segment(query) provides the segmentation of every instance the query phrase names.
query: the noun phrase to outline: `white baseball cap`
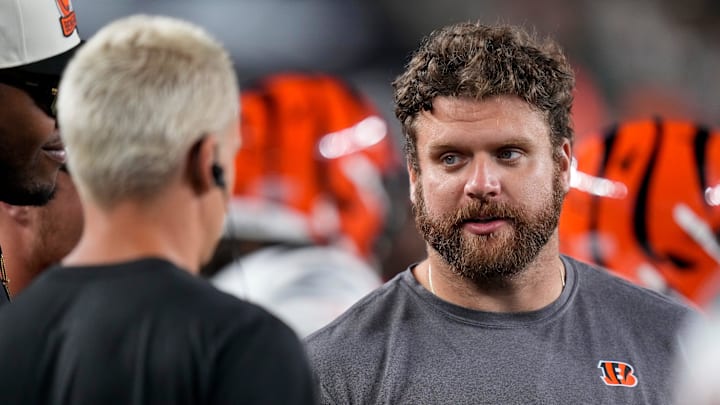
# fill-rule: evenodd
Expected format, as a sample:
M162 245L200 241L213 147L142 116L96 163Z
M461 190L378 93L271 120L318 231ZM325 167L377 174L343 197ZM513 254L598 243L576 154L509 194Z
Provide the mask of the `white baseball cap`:
M70 0L0 0L0 69L15 68L29 72L56 75L60 75L66 64L81 41L77 28L76 16Z

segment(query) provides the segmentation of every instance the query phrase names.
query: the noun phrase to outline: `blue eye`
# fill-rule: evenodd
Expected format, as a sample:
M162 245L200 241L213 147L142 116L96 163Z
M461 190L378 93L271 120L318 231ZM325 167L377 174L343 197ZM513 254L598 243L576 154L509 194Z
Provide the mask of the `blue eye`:
M444 155L441 159L442 163L446 165L453 165L457 163L458 162L458 158L457 155L447 154L449 155Z
M516 150L512 149L506 149L499 151L497 155L499 159L506 160L513 160L520 157L520 152Z

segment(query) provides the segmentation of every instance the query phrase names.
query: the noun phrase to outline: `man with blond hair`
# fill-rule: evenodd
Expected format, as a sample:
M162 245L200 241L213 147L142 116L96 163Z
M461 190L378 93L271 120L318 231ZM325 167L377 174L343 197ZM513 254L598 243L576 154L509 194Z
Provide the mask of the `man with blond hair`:
M304 351L293 331L262 309L220 292L194 275L212 254L223 225L229 188L233 183L232 163L239 143L238 88L231 60L220 44L194 25L167 17L132 16L109 24L88 41L68 65L60 86L57 115L69 153L69 162L83 205L85 225L80 242L60 266L48 270L18 297L16 304L0 312L0 324L9 326L0 331L0 357L13 367L0 375L0 403L150 403L205 404L213 403L302 404L314 402Z

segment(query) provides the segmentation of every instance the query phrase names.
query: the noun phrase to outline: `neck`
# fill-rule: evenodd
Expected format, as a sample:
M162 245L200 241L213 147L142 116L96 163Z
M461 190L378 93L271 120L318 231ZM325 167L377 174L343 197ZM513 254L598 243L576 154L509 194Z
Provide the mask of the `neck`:
M192 210L192 203L184 202L181 198L167 196L158 201L130 202L122 203L109 210L101 209L90 203L84 203L85 226L82 237L77 246L63 261L63 265L94 265L124 262L149 257L153 257L165 259L193 273L198 273L202 259L200 249L206 242L202 241L203 230L200 228L196 210ZM191 201L188 197L184 201Z
M538 256L515 277L494 282L480 283L465 278L455 273L449 265L432 250L427 260L416 267L413 272L420 283L440 298L456 305L470 309L491 312L524 312L538 310L550 304L559 297L564 287L565 277L565 270L555 243L551 241L543 249Z
M13 297L21 291L28 285L41 269L31 263L32 257L28 248L31 244L30 235L23 231L10 231L16 230L17 225L13 226L6 226L0 236L0 244L5 268L7 273L8 285L10 292ZM5 293L0 290L0 295Z

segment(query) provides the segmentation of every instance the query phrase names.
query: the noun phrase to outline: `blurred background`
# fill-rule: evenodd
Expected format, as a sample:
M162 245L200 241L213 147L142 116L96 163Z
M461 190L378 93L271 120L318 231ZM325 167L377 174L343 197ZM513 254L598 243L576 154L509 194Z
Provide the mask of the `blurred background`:
M206 28L230 50L242 84L269 74L288 71L324 72L341 76L353 84L372 100L388 122L393 139L400 148L401 133L393 114L391 82L402 70L411 52L430 31L448 23L472 20L518 24L542 36L552 36L563 46L577 73L577 89L573 114L577 138L581 140L617 121L658 116L696 121L715 127L720 123L720 82L717 77L720 60L720 2L707 0L638 0L630 2L622 0L443 0L323 0L73 0L81 35L87 38L108 22L122 16L139 12L174 16L194 22ZM400 210L394 219L392 239L381 245L379 254L384 278L388 278L424 256L423 244L419 241L407 211ZM407 180L396 184L395 194L407 201Z
M411 51L428 32L446 23L469 20L520 24L542 35L550 35L561 43L578 72L578 90L575 115L578 136L620 119L657 115L684 117L716 125L720 116L720 82L717 78L720 61L720 2L708 0L638 0L631 2L619 0L594 1L588 0L413 0L203 0L74 0L81 34L87 38L109 21L121 16L138 12L177 16L202 25L222 41L232 54L242 81L273 72L289 70L324 71L344 76L371 96L386 115L391 125L397 125L393 119L390 82L401 70Z

